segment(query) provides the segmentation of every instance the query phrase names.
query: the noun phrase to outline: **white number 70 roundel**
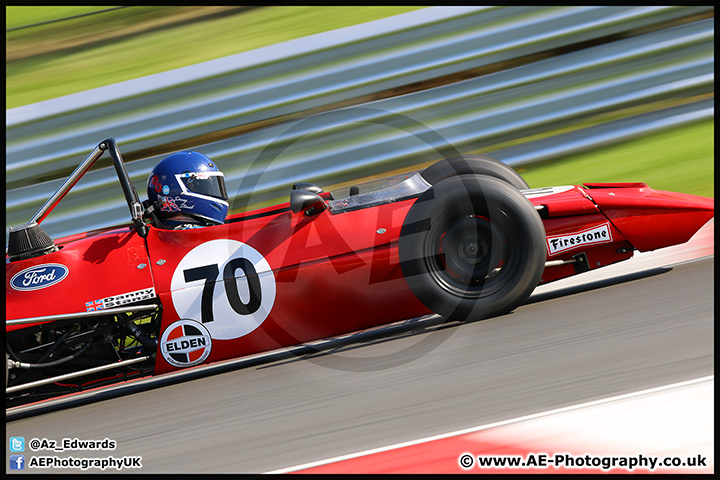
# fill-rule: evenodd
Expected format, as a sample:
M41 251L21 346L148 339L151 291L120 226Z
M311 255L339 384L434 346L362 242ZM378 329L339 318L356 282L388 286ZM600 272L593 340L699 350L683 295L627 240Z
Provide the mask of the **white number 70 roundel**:
M202 323L209 331L213 339L226 340L238 338L248 334L260 326L270 313L274 303L276 292L275 278L268 262L257 250L241 242L227 239L217 239L198 245L185 255L174 271L171 282L171 292L173 304L180 318L195 320Z

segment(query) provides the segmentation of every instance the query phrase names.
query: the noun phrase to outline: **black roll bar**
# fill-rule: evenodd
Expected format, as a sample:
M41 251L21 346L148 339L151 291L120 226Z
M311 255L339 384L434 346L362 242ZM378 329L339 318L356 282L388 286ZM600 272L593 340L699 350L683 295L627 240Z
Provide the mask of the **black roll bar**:
M105 150L109 151L127 203L130 210L132 220L136 230L141 237L146 238L149 229L143 220L143 208L136 190L130 181L125 165L114 138L110 137L96 146L88 156L76 169L53 195L39 210L31 219L29 223L35 222L40 224L69 191L103 154Z
M132 220L139 235L144 238L147 236L148 229L143 220L143 208L136 190L131 183L123 160L116 142L114 138L110 137L99 145L102 150L104 145L108 150L113 160L114 166L121 184L126 201L130 210Z

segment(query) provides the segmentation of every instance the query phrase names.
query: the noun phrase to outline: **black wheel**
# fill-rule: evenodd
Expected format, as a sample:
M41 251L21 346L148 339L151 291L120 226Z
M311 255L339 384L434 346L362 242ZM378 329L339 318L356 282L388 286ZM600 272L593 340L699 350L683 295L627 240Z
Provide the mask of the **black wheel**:
M486 175L500 179L508 183L517 189L529 189L528 185L522 177L513 169L504 163L489 157L478 155L456 155L435 163L421 172L421 175L429 184L434 185L445 179L449 178L453 176L471 174L482 175Z
M519 191L498 178L479 175L462 175L443 180L422 194L412 206L403 224L398 247L402 272L411 289L420 301L433 311L447 318L461 320L474 320L502 314L511 311L527 299L539 282L545 263L545 231L542 221L532 205Z

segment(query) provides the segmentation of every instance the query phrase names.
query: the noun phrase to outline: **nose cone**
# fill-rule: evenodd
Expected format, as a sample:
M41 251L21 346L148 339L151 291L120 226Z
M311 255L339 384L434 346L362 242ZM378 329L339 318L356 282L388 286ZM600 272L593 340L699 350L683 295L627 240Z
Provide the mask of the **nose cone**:
M645 184L632 183L634 184L584 184L590 189L588 193L601 210L638 251L643 252L687 242L698 230L714 216L714 199L686 194L651 189Z

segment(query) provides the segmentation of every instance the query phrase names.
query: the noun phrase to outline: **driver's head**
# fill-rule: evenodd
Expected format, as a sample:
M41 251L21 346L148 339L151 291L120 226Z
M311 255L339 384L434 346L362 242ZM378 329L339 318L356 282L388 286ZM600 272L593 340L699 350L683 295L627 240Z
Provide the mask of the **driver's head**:
M156 216L167 225L192 223L200 225L212 225L223 224L228 210L228 198L223 174L207 156L193 151L185 151L172 154L160 161L150 174L148 181L148 199L155 207Z

